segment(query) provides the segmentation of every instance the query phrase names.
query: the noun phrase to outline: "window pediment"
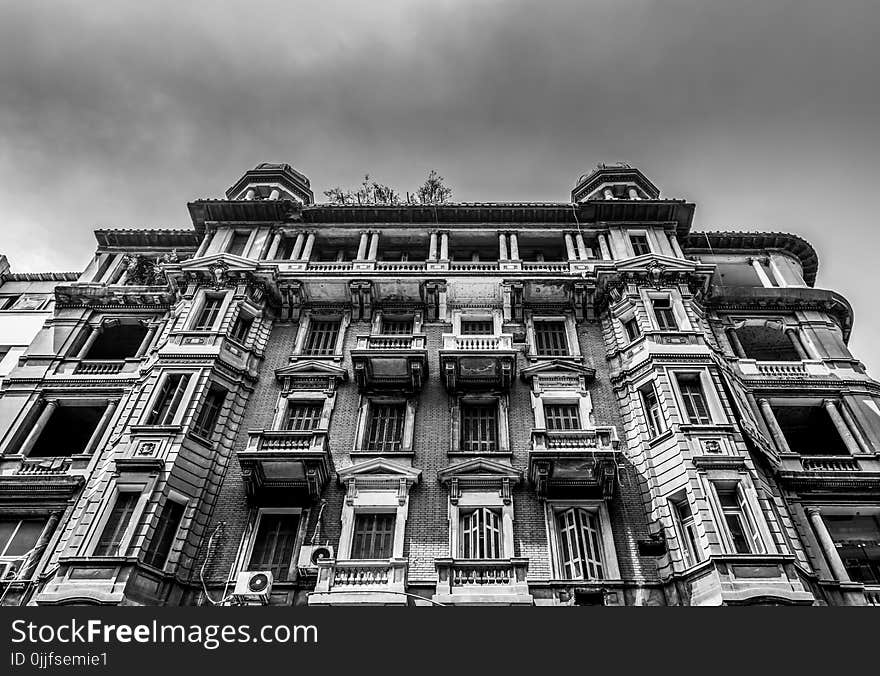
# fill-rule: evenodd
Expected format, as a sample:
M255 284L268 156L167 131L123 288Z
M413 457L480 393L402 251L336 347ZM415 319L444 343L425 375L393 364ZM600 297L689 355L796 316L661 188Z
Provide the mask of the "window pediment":
M539 381L543 379L552 379L559 376L572 378L576 386L583 379L584 384L592 382L595 378L596 369L565 360L554 359L521 369L521 379L525 382L532 384L537 376Z
M509 465L485 458L479 457L453 464L438 472L438 477L441 483L448 485L452 502L456 504L461 495L461 489L476 489L490 491L497 490L506 505L510 503L510 487L519 483L522 478L522 473Z
M410 466L383 458L375 458L367 461L358 463L337 472L338 479L341 484L347 487L346 502L352 504L360 490L385 491L397 491L400 504L405 504L408 494L409 488L420 480L421 471Z
M293 390L335 390L337 385L341 382L346 382L348 378L348 373L346 369L329 363L316 360L303 360L275 370L276 379L282 384L283 394Z

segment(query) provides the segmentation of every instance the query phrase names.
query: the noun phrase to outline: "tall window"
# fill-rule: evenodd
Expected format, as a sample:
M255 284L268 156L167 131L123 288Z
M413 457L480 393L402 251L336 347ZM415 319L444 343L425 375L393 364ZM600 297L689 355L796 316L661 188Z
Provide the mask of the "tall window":
M546 429L551 430L574 430L581 429L581 424L578 405L574 404L545 404L544 408L545 422Z
M414 322L413 318L384 318L383 316L381 323L382 334L387 335L409 335L413 333Z
M736 553L762 553L764 549L759 533L751 515L741 484L729 485L715 485L716 491L722 511L722 515Z
M634 234L629 236L633 251L635 257L651 253L650 245L646 234Z
M253 318L246 314L240 312L233 325L229 335L234 340L240 343L245 343L253 324Z
M250 232L234 232L227 249L228 253L239 256L243 256L245 249L250 238Z
M262 512L259 518L259 522L252 549L248 569L270 571L276 581L287 581L293 557L300 517L296 514L282 513L268 513Z
M659 330L678 330L678 326L675 317L672 305L672 300L670 296L654 298L652 300L653 311Z
M562 571L566 579L601 580L604 576L604 568L601 555L599 522L597 514L581 508L569 508L555 514L559 536L560 552Z
M23 564L27 555L36 544L46 524L45 519L29 519L7 518L0 520L0 562L13 563L12 571L18 571Z
M358 513L355 520L351 555L351 559L386 559L392 557L395 525L395 515L390 513Z
M622 324L628 339L631 342L637 339L641 334L637 319L633 317L621 323Z
M168 557L184 513L184 505L169 499L165 503L159 517L156 529L149 546L145 553L144 562L159 569L163 569L167 562Z
M880 517L876 514L829 514L822 516L850 578L855 582L871 585L880 584Z
M369 407L369 419L367 429L366 450L391 452L401 450L406 412L406 403L371 403Z
M20 295L10 295L8 296L0 296L0 310L8 310L12 308L20 297Z
M101 534L94 552L94 556L117 556L126 554L121 549L124 537L133 515L135 509L141 493L132 491L125 491L119 493Z
M145 424L150 425L171 425L182 401L187 386L191 377L191 374L169 374L163 380L153 405L150 411Z
M325 355L334 355L336 350L336 345L339 334L340 326L340 320L311 320L306 341L304 353L308 355L318 356Z
M703 388L699 374L675 374L683 402L688 423L693 424L708 425L712 422Z
M461 335L490 335L494 334L494 322L490 319L485 320L467 319L461 319Z
M678 501L670 501L670 506L677 534L682 547L683 556L686 566L691 567L702 560L702 550L696 528L696 521L686 498Z
M494 451L498 450L498 414L497 403L463 403L461 407L461 429L462 433L461 444L462 450L475 452Z
M291 431L311 431L317 429L319 423L323 412L323 402L311 401L300 401L298 402L290 401L287 410L287 416L285 424L285 429Z
M660 435L666 429L665 422L659 403L658 397L653 383L649 383L638 391L641 399L647 421L649 434L652 439Z
M207 394L193 426L193 432L205 439L209 439L213 434L221 411L227 395L227 390L219 385L212 384Z
M213 330L222 305L224 300L222 296L206 295L202 306L193 328L195 330Z
M536 353L541 356L557 356L569 354L565 322L563 321L534 321L535 343Z
M502 544L501 521L499 511L487 508L479 508L461 515L460 540L460 554L463 559L497 559L503 557Z

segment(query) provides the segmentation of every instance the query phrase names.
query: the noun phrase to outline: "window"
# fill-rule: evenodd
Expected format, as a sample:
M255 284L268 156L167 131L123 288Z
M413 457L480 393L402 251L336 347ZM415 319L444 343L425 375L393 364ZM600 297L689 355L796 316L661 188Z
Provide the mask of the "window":
M395 527L395 515L390 513L362 513L356 514L351 555L351 559L387 559L392 556Z
M191 376L190 374L169 374L164 379L146 421L146 425L171 425L179 408Z
M19 295L12 295L8 296L4 296L0 297L0 310L8 310L12 308L20 297Z
M678 501L670 500L670 507L677 535L680 542L685 565L689 567L699 563L702 559L702 550L696 528L696 521L686 498Z
M185 506L173 500L167 499L159 516L156 529L149 546L145 553L144 562L159 569L163 569L166 564L173 543L184 514Z
M652 382L640 389L639 393L645 413L648 426L649 435L652 439L660 435L666 428L656 391Z
M222 305L224 300L222 296L206 295L193 328L195 330L213 330Z
M126 532L141 494L133 491L125 491L118 494L114 505L106 522L94 552L93 556L123 556L125 552L121 550Z
M545 404L544 409L546 430L574 430L581 429L581 424L579 412L579 408L577 404Z
M463 513L461 519L460 554L463 559L497 559L503 557L502 538L500 523L500 512L487 508L478 508L469 512Z
M641 334L637 318L633 317L622 322L623 327L629 341L631 342L637 339Z
M741 484L734 485L716 485L716 491L721 507L723 519L732 543L735 553L763 553L763 545L754 522L751 516Z
M233 255L239 256L243 256L250 237L250 232L234 232L227 248L227 252Z
M403 432L406 413L406 403L371 403L365 448L372 451L400 451L402 447Z
M284 582L288 580L293 559L299 525L299 515L291 513L271 513L261 512L258 519L258 525L251 552L248 570L255 571L270 571L276 581Z
M105 323L98 328L99 333L85 356L85 359L94 360L115 360L133 358L138 352L148 333L148 329L146 325L140 322L124 321L118 323Z
M382 334L387 335L411 335L413 332L414 322L413 318L384 318L383 316L381 323Z
M253 318L246 314L240 312L233 325L229 335L231 338L239 343L245 343L253 324Z
M317 429L322 415L324 405L323 402L311 401L306 401L302 402L288 402L287 415L285 425L285 429L291 431L311 431Z
M227 390L219 385L212 384L206 396L193 427L193 432L205 439L210 439L213 434L219 416L227 395Z
M687 422L691 424L710 425L712 421L699 374L676 374L676 378L684 406Z
M469 319L461 319L461 335L494 335L494 322L490 319L483 320Z
M566 327L564 321L542 321L534 321L535 343L535 349L537 354L541 356L555 356L566 355L569 353L566 334Z
M604 579L604 568L601 555L599 522L597 514L582 508L569 508L556 513L556 524L558 528L561 564L561 569L566 579L599 580Z
M823 514L823 518L848 574L852 581L870 585L880 585L880 517L876 514Z
M660 330L678 330L678 327L672 306L672 301L670 296L664 296L666 297L652 298L652 302L653 310L657 325Z
M315 356L332 355L336 354L336 345L339 333L340 325L340 320L311 320L305 346L304 354Z
M481 452L498 450L498 412L496 403L463 403L461 407L461 426L462 432L461 449L465 451Z
M12 577L25 561L26 557L35 546L46 525L46 521L42 519L7 519L0 519L0 562L13 562L12 570L7 570L7 577Z
M97 429L106 410L106 406L81 406L73 399L66 402L62 401L52 412L41 434L27 454L31 458L52 457L67 457L91 451L89 443Z
M649 243L648 238L646 234L634 234L629 236L634 255L637 256L645 255L651 253L651 249Z

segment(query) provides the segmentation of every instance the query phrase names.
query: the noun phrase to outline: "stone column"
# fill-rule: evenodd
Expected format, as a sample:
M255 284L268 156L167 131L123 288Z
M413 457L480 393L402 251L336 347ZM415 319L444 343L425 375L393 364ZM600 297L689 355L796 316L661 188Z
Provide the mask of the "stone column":
M116 409L118 404L118 400L113 400L108 403L94 431L83 450L83 454L91 455L96 449L102 437L105 432Z
M446 261L449 260L449 236L448 232L442 232L441 235L440 256L440 260Z
M102 332L102 328L86 324L89 333L85 341L77 354L77 359L85 359L88 353Z
M368 257L368 260L373 261L377 260L378 247L379 239L379 233L374 231L371 235Z
M214 236L214 232L208 233L204 236L199 248L194 257L197 258L204 256L206 251L210 244Z
M790 327L784 330L785 333L795 351L801 360L806 360L810 358L803 346L800 339L798 329Z
M301 261L309 261L311 256L312 251L314 246L315 239L315 235L312 231L306 234L306 239L301 256Z
M858 454L861 450L855 438L843 418L838 408L838 404L835 400L827 399L823 401L823 405L850 454Z
M255 189L253 188L249 188L246 192L244 196L244 200L253 200L255 196Z
M438 248L438 238L436 232L431 232L429 240L429 254L428 259L433 261L437 260Z
M726 334L734 352L737 357L743 359L747 358L745 351L734 328L726 328Z
M641 199L638 194L637 190L633 187L629 187L628 190L628 195L630 200L639 200Z
M668 237L669 237L670 244L675 255L680 258L685 258L684 254L681 248L677 237L675 233L670 233Z
M270 193L269 197L267 198L270 200L278 200L280 196L280 192L277 188L273 188Z
M360 232L360 238L356 260L365 260L367 251L368 238L369 234L366 232Z
M872 453L873 450L868 442L864 437L856 421L845 402L844 402L839 407L839 411L862 451L866 453Z
M290 256L290 260L294 261L299 260L304 243L305 238L303 232L298 232L296 237L292 251Z
M148 328L147 332L134 357L139 359L143 357L153 340L157 331L158 325L152 323Z
M34 572L56 528L61 516L61 511L55 511L50 514L46 524L42 532L33 549L17 575L18 579L25 580L30 579Z
M837 551L833 540L822 518L819 508L811 506L804 508L819 542L820 547L836 579L841 582L851 582L851 581L841 558Z
M613 257L611 253L606 233L599 233L598 238L600 248L601 256L603 260L613 260Z
M53 400L46 402L37 420L22 445L19 451L19 455L27 456L33 448L47 425L52 414L58 406L58 402Z
M770 403L766 398L758 399L758 403L766 423L779 452L784 453L790 453L792 452L773 412Z
M271 245L268 251L266 256L267 260L273 260L276 258L279 247L282 240L282 233L278 232L274 234Z
M762 266L760 260L756 258L752 258L750 261L755 271L762 283L764 287L771 288L775 287L773 283L768 276Z
M498 237L499 241L499 260L508 260L507 241L507 237L506 233L499 233Z
M579 255L582 260L587 260L589 256L587 250L584 239L583 234L579 231L576 235L576 242Z
M575 248L574 239L571 233L564 233L564 238L568 259L571 261L578 259L577 253Z
M509 234L510 250L510 260L520 260L518 245L518 237L517 233L513 232Z

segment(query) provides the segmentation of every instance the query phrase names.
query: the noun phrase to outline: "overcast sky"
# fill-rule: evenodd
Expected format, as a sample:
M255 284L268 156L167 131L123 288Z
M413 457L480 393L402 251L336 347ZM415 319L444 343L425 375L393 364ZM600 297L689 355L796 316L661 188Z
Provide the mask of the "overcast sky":
M263 161L288 162L309 176L317 196L335 184L354 185L365 171L403 191L412 190L432 167L445 176L457 200L567 200L575 178L601 161L625 160L641 168L668 196L696 201L695 229L762 229L800 233L816 247L820 260L819 286L838 289L856 309L852 349L878 374L880 367L880 318L874 293L880 274L876 211L870 207L880 175L880 62L876 36L880 30L880 4L876 0L711 2L707 0L530 2L511 1L251 2L25 2L0 0L0 247L17 271L80 270L89 261L95 227L189 227L186 201L219 195L246 170Z

